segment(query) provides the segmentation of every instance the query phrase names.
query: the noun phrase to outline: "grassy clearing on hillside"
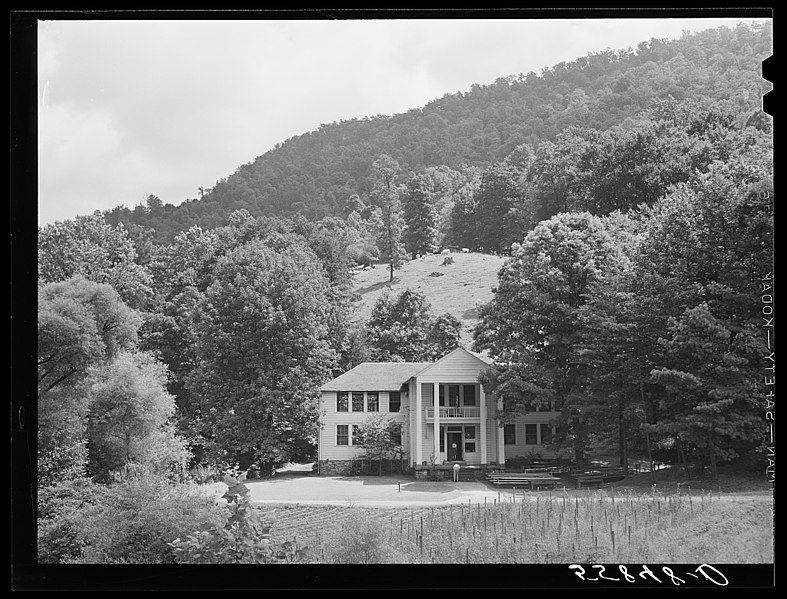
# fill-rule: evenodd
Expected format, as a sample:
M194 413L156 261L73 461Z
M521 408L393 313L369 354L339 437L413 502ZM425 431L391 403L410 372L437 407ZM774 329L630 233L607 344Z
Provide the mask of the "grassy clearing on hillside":
M628 563L636 562L693 563L770 563L773 559L773 500L766 495L733 498L717 494L687 495L639 494L629 493L613 496L605 489L580 496L528 494L493 503L417 509L304 506L280 506L263 509L277 540L295 540L297 544L308 548L306 561L313 563Z
M472 329L478 321L477 308L492 299L492 287L497 286L497 273L506 258L487 254L454 252L450 255L454 260L453 264L443 266L444 255L430 255L423 258L409 261L401 269L394 272L394 281L389 284L389 272L386 264L378 264L374 269L360 270L355 273L354 288L361 298L356 314L359 321L368 319L376 301L388 287L396 294L408 288L424 294L431 305L435 316L448 312L462 320L462 341L468 349L472 341ZM432 275L441 272L441 277Z

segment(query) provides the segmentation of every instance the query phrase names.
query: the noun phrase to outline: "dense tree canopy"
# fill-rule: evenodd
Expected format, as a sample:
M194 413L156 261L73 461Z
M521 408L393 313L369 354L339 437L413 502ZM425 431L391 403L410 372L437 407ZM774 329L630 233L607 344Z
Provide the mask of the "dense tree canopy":
M142 321L139 314L125 305L112 287L73 276L65 281L46 284L39 291L38 338L39 392L38 401L39 481L44 484L76 478L87 472L103 479L131 463L152 468L166 468L175 464L185 468L189 458L186 448L171 425L170 418L174 412L174 399L165 390L166 366L148 355L136 352L138 330Z
M437 246L438 232L436 228L436 222L437 216L435 203L432 197L431 182L426 175L417 175L413 173L407 181L403 199L403 215L405 224L404 241L406 250L414 257L418 254L422 255L433 252Z
M587 298L588 288L605 273L614 272L624 267L625 257L606 229L604 221L587 213L562 213L534 227L522 244L514 244L511 258L501 269L493 302L482 308L474 346L479 351L487 350L499 365L487 373L485 385L502 400L507 414L524 413L553 403L563 414L578 460L583 461L586 417L582 414L581 403L583 379L582 370L572 358L580 338L579 313Z
M201 427L209 453L230 463L238 462L245 466L254 461L274 464L298 455L305 443L316 432L318 387L324 381L337 357L330 344L328 322L331 309L328 298L329 282L315 255L295 236L289 236L277 249L257 239L242 245L223 256L216 266L213 282L204 294L196 321L198 366L191 374L189 387L200 399Z
M166 469L171 467L186 468L190 457L184 443L170 424L175 410L174 397L166 392L167 367L148 354L123 352L111 361L91 367L84 386L90 406L88 425L89 473L101 478L130 464Z
M61 385L73 382L83 376L90 365L113 356L119 351L135 345L141 320L139 314L125 305L115 290L110 285L91 282L79 276L60 282L47 284L39 289L38 302L38 375L39 391L44 394Z
M373 361L428 361L441 357L459 345L461 322L450 313L434 318L428 301L423 294L407 289L394 298L387 292L377 300L366 327L366 341L368 348L368 357Z
M43 283L61 281L77 275L98 283L104 283L112 286L126 304L139 309L146 305L152 292L150 275L142 266L136 263L137 253L135 246L123 225L109 226L101 215L79 216L73 220L58 222L39 229L38 242L38 277Z

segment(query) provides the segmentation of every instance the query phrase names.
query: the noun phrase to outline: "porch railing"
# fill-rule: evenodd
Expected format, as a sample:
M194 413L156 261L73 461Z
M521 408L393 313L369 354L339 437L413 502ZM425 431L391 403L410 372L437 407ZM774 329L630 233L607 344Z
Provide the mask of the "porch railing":
M441 406L439 409L439 419L454 418L476 418L480 417L480 406L457 406L445 407ZM434 419L434 407L427 407L426 417L429 419Z

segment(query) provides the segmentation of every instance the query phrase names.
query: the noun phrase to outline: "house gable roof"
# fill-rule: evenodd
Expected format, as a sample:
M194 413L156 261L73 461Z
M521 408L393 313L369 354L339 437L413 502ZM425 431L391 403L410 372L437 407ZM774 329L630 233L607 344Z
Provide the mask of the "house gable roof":
M458 360L467 361L481 368L486 368L491 364L478 355L469 351L462 347L458 347L447 354L418 373L419 376L427 376L431 373L439 370L451 362Z
M469 360L472 364L482 367L486 367L490 365L487 361L462 347L458 347L435 362L364 362L336 378L326 383L321 387L321 391L376 391L397 390L411 378L417 375L424 375L458 359Z
M433 364L432 362L364 362L336 378L328 382L321 387L321 391L374 391L397 390L412 377Z

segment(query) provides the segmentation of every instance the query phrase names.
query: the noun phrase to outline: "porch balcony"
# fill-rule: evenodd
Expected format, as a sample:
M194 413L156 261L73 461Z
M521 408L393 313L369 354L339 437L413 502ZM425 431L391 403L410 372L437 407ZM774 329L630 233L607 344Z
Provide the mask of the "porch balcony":
M476 419L480 418L480 406L439 406L439 418L441 421L445 419L465 419L469 418ZM434 407L426 407L426 417L427 421L434 421Z

